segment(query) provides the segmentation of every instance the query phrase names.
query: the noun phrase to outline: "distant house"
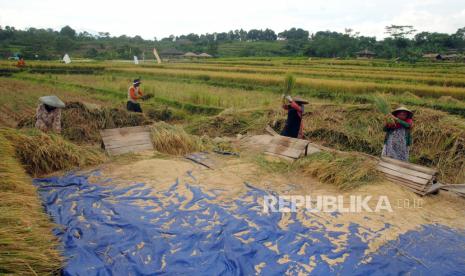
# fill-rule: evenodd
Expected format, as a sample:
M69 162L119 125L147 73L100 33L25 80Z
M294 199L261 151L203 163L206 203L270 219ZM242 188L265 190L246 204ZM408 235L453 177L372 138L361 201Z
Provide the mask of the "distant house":
M212 56L206 53L202 53L198 55L198 57L205 58L212 58Z
M429 54L424 54L422 57L425 59L430 59L428 60L436 61L443 60L443 56L441 54L437 53L427 53Z
M167 49L160 51L160 56L163 58L179 58L183 56L184 54L184 53L176 49L172 48L171 49Z
M357 52L356 53L358 59L370 59L375 58L373 57L377 54L373 52L368 50L369 49L365 49L365 50Z
M442 56L443 60L457 60L461 57L457 54L446 54L448 55L444 55Z
M195 58L199 56L199 55L196 54L192 52L188 52L186 53L182 56L189 58Z

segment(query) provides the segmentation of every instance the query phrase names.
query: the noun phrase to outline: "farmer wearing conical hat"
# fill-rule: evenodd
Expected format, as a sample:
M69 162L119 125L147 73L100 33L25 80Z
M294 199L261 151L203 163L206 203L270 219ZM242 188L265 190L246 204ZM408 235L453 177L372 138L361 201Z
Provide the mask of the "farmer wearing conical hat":
M141 82L140 79L134 79L133 83L134 84L129 87L128 92L127 110L129 111L142 113L142 110L140 105L137 101L142 98L143 94L141 88L140 90L140 86Z
M47 132L52 131L57 133L61 133L61 109L65 107L65 105L58 97L54 96L45 96L40 98L39 99L40 103L37 108L36 113L36 120L35 127L43 131Z
M385 125L384 130L386 133L382 155L388 157L404 161L408 161L409 157L409 148L411 144L412 140L411 135L411 130L413 126L413 112L404 107L399 107L387 116Z
M304 105L309 102L297 96L293 98L290 96L285 96L285 99L289 102L283 104L283 108L288 111L287 121L284 129L281 134L281 135L289 137L298 138L303 138L303 128L302 119L304 111Z

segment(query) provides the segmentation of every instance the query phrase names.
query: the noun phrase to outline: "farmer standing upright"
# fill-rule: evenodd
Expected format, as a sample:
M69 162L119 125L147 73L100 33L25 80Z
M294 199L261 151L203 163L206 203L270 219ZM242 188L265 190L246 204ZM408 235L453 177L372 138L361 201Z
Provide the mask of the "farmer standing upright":
M129 87L128 92L127 110L130 111L142 113L142 110L140 105L137 101L142 98L143 94L141 88L140 90L140 86L141 82L140 79L134 79L133 83L134 84Z
M37 108L36 113L36 120L35 127L41 130L46 132L53 131L57 133L61 133L61 109L65 107L65 105L58 97L54 96L45 96L40 98L39 99L40 103Z
M409 157L409 148L411 144L412 140L411 135L411 130L413 126L413 112L404 107L399 107L390 114L388 115L386 125L385 123L384 130L386 133L382 155L392 158L404 161L408 161Z
M304 105L309 102L297 96L293 98L290 96L285 96L285 99L287 99L288 103L283 104L283 108L288 111L287 119L285 127L282 132L281 135L289 137L298 138L303 138L303 128L302 119L304 111Z

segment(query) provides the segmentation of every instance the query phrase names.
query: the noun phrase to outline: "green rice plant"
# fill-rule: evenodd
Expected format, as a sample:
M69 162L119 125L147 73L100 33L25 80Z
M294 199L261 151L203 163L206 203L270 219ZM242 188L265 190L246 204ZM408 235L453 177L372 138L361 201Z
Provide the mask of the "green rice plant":
M391 111L390 105L387 101L386 98L381 95L378 94L373 96L373 101L374 105L378 110L380 112L385 115L388 115Z
M291 93L295 85L296 80L294 76L291 74L287 74L284 80L283 89L283 94L286 95L291 95Z

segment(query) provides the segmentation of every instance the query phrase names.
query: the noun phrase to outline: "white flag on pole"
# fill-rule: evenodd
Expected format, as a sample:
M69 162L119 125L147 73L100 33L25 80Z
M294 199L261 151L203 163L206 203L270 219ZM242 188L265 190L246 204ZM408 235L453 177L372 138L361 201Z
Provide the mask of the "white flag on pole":
M64 63L67 64L71 63L71 60L68 54L65 54L63 58Z

